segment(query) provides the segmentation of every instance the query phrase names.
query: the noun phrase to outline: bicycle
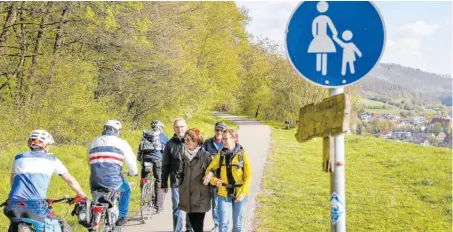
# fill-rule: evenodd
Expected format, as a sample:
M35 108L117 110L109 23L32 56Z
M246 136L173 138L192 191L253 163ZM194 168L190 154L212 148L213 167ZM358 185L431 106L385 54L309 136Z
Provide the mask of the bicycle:
M141 190L141 197L140 208L142 220L145 224L150 219L152 212L152 208L156 209L158 212L156 194L154 183L152 167L154 165L150 162L144 161L142 159L142 164L144 165L145 171L147 174L145 178L140 179L140 183L142 187ZM165 193L163 193L163 203L165 198Z
M118 204L120 193L114 191L101 189L93 191L93 201L91 210L93 219L91 225L87 230L91 232L96 232L100 231L105 232L120 232L122 227L116 227L116 220L117 222L119 213Z
M93 200L91 209L92 213L92 218L91 225L88 229L88 231L93 232L99 232L97 231L106 232L121 232L121 227L116 226L116 223L119 217L119 210L118 205L119 203L120 193L113 190L103 189L99 189L92 192ZM127 172L122 174L125 175L130 176ZM132 182L128 184L132 189Z
M46 224L43 226L46 227L42 229L43 223L33 219L29 218L20 218L20 222L17 224L18 232L48 232L57 231L68 232L72 232L72 228L66 223L65 219L68 213L68 205L74 204L75 198L71 198L64 196L63 198L57 199L46 199L47 205L50 211L50 215L54 216L55 215L52 209L54 203L67 203L66 211L65 215L61 219L57 219L61 228L55 228L56 225ZM8 200L0 204L0 207L4 207L7 204ZM14 200L16 204L21 204L20 200ZM21 203L25 206L25 201Z

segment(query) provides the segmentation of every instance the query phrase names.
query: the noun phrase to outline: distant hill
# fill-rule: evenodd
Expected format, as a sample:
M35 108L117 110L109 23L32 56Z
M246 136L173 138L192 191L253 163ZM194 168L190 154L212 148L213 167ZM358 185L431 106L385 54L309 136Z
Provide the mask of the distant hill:
M452 105L451 99L452 91L452 81L451 77L429 73L416 69L395 64L386 64L380 63L364 78L358 82L362 96L365 98L374 98L379 97L389 99L413 99L415 102L429 104L443 104L448 106Z

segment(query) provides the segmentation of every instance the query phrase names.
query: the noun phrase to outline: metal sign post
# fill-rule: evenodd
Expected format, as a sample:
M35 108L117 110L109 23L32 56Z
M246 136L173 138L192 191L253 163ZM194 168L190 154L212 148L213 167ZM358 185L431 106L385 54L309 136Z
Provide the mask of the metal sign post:
M345 152L344 133L334 136L334 165L335 167L334 172L331 172L330 175L331 212L331 219L332 223L331 227L331 231L342 231L342 232L346 231L346 215L345 211L346 207L345 184ZM335 88L330 90L330 95L333 96L344 93L344 88Z
M314 84L325 88L329 88L331 96L344 94L344 87L355 83L367 75L378 62L383 53L386 38L384 22L377 8L372 2L364 1L307 1L299 4L293 12L287 24L286 37L286 49L289 60L294 69L304 78ZM323 161L324 170L331 173L331 191L330 202L332 231L339 232L346 232L345 162L345 156L344 129L338 132L338 125L347 126L347 120L338 116L347 114L341 114L342 109L338 109L338 114L327 110L324 118L330 118L333 114L332 123L325 123L329 120L320 120L325 124L308 125L308 130L300 127L307 126L301 119L296 137L299 142L304 142L312 137L323 136L325 150L323 157L327 158L327 162ZM315 107L308 106L301 109L300 119L308 118L304 114L312 114L320 111ZM315 132L303 134L304 130Z

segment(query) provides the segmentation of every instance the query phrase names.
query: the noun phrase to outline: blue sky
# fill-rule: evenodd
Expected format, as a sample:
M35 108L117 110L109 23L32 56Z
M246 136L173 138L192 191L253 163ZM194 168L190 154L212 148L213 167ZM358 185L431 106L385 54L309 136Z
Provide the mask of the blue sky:
M375 2L381 13L386 25L387 40L384 55L380 62L390 62L416 68L433 73L448 74L452 73L452 2L441 2L437 1L424 2L416 1L412 2L404 1L399 2L393 1L380 1ZM255 36L267 37L281 45L283 50L286 24L292 12L299 3L298 1L266 1L262 2L254 1L236 1L237 5L248 9L251 20L247 26L247 30L251 35Z

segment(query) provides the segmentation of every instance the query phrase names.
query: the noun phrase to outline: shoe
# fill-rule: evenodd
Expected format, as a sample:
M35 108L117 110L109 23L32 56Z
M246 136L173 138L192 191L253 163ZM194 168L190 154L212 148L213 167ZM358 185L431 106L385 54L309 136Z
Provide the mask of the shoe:
M120 217L116 223L117 224L115 225L120 227L126 224L128 220L127 217Z
M194 232L194 230L192 229L187 229L186 232Z
M210 230L210 232L219 232L219 228L216 224L213 229Z
M162 208L157 207L156 210L157 215L158 214L163 212L165 210Z

